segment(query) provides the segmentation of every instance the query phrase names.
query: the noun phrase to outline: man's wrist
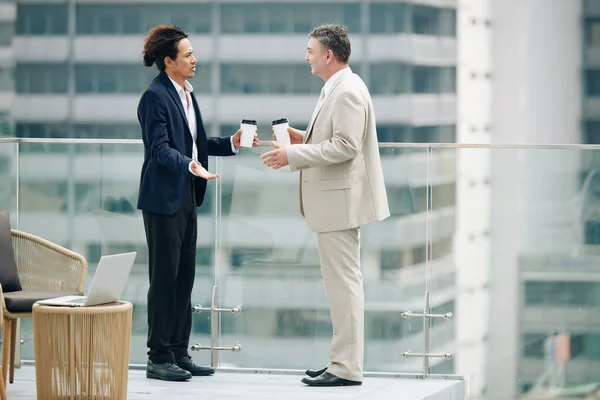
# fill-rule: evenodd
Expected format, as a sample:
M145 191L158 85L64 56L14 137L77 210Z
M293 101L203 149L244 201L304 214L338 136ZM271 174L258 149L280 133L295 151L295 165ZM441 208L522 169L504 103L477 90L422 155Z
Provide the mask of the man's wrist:
M189 172L194 176L198 176L193 172L192 166L194 162L193 160L189 162L188 168Z
M235 154L239 152L239 148L236 148L234 144L233 138L235 137L233 136L230 137L231 148L233 153Z

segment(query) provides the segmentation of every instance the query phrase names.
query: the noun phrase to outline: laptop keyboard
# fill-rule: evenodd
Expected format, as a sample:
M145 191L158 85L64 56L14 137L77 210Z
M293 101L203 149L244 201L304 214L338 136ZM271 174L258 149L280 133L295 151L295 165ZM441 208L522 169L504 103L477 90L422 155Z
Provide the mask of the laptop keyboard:
M80 304L85 304L86 300L86 298L82 298L78 299L70 300L69 303Z

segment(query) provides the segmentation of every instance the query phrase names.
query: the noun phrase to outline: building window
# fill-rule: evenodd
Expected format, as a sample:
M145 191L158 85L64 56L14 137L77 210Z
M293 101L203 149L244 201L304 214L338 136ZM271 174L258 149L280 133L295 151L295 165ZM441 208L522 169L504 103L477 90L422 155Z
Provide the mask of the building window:
M600 97L600 69L595 69L593 70L587 70L585 73L585 80L586 94L591 97Z
M585 15L593 15L600 16L600 3L596 0L584 0L583 7L582 7L584 16Z
M380 256L380 268L382 272L389 271L396 271L404 268L410 265L407 261L407 259L410 263L410 257L407 256L405 251L401 250L391 249L382 249ZM397 214L392 213L392 215L397 216Z
M145 33L151 28L160 24L173 24L179 26L185 31L191 33L209 33L211 29L211 4L180 4L170 5L148 4L113 4L99 5L77 4L77 34L86 35L102 34L106 35L139 34Z
M370 7L370 32L382 34L405 33L413 33L419 35L441 36L456 37L456 11L453 9L447 9L421 5L401 4L403 3L373 3Z
M12 120L9 113L8 112L0 111L0 137L4 137L11 136L13 135L12 122Z
M452 9L447 9L437 8L419 5L412 5L412 33L419 35L430 35L456 37L456 11Z
M141 131L138 124L123 124L101 123L84 124L79 123L74 125L74 137L79 138L89 138L112 139L141 139Z
M331 322L328 313L322 312L318 310L308 309L278 309L276 312L276 318L277 326L275 335L279 337L326 337L331 335Z
M395 249L382 249L380 255L380 269L382 273L398 271L404 268L418 264L423 264L426 260L426 245L409 248ZM434 260L445 256L451 253L453 243L451 238L443 238L430 244L432 251L430 255L431 259ZM401 216L392 209L390 209L392 216ZM398 208L397 203L391 202L390 207ZM410 212L404 213L404 215L414 213L414 209ZM398 190L391 194L393 195L398 194Z
M525 304L530 305L542 305L559 307L578 306L591 306L598 304L596 299L600 298L600 284L592 282L533 281L527 281L524 288L525 292Z
M139 124L89 123L91 124L79 123L73 125L73 137L78 138L124 139L141 139L141 134ZM68 127L66 123L43 124L44 123L18 123L16 129L18 137L29 138L61 138L68 137Z
M22 138L62 138L67 137L67 124L65 123L46 124L40 123L16 123L16 136Z
M420 66L414 66L413 70L412 78L413 90L414 93L436 93L441 91L439 75L439 71L440 67Z
M321 89L323 84L321 79L311 75L306 64L289 63L267 64L250 63L246 64L232 63L223 63L221 67L221 93L244 93L251 94L266 93L287 94L318 93ZM396 62L384 62L371 65L370 80L370 90L372 94L385 95L412 93L455 93L456 89L455 67L449 67L413 66Z
M398 314L383 312L371 311L366 313L365 314L365 325L366 329L365 336L370 340L395 340L417 333L415 332L409 332L407 321Z
M413 126L399 124L401 125L377 125L377 136L380 143L392 142L395 143L454 143L456 140L456 125L426 126ZM419 149L403 147L389 148L380 148L380 154L390 155L423 152L423 149Z
M268 33L298 33L307 34L316 26L326 23L338 23L346 25L350 32L357 32L361 29L359 16L360 8L359 4L353 3L336 3L330 4L304 3L298 4L254 3L252 4L223 4L221 10L221 31L226 34L245 33L257 34Z
M412 10L412 15L413 33L420 35L438 35L440 31L439 26L440 24L439 20L440 10L435 8L417 5L413 5Z
M585 35L585 40L587 45L592 46L600 46L600 18L594 18L592 19L586 19L584 23Z
M600 144L600 121L586 121L584 128L584 140L583 138L585 144Z
M138 124L100 123L78 123L73 125L72 132L69 132L68 124L66 123L51 123L47 124L39 123L18 123L16 126L16 133L17 137L31 138L67 138L71 134L76 138L124 139L141 139L141 132ZM143 150L141 145L123 144L76 144L76 149L78 153L100 153L104 154L111 153L133 153L140 154ZM30 152L65 152L68 145L57 143L26 143L21 146L21 151L25 153Z
M224 93L245 93L249 94L268 93L285 94L318 93L322 86L322 80L310 74L308 66L304 64L228 64L226 63L221 65L221 91Z
M66 64L19 64L15 67L16 85L17 93L34 93L38 94L47 93L67 93L68 89L68 80Z
M442 93L456 93L456 67L439 67L440 80L440 84L439 91Z
M525 333L523 336L523 341L522 345L523 351L523 356L530 358L543 358L545 353L544 347L546 338L546 334L532 333Z
M12 42L12 38L14 33L14 25L12 22L0 21L0 46L10 46Z
M409 78L411 67L405 64L394 62L384 62L382 63L372 64L370 70L370 90L372 94L397 94L408 93L411 91L410 86L411 82Z
M412 142L411 126L407 125L378 125L376 129L377 129L377 136L379 142Z
M596 333L567 333L569 336L569 347L571 358L573 359L582 358L580 359L596 360L600 359L600 334ZM548 346L547 342L549 335L555 333L525 333L523 336L523 356L529 358L541 359L546 358Z
M4 68L0 67L0 92L12 92L14 87L13 70L9 68Z
M395 125L377 125L377 131L378 141L381 143L389 142L412 143L454 143L456 140L456 129L455 125L425 126Z
M76 79L76 93L94 93L109 94L116 93L141 94L158 74L157 68L145 68L136 64L115 64L111 65L107 64L102 65L92 64L78 64L75 69ZM194 87L194 93L205 93L210 92L211 71L210 65L198 63L196 67L196 75L190 81Z
M372 64L370 68L370 90L372 94L379 94L383 95L390 94L419 93L456 93L456 71L455 67L422 66L418 65L409 65L397 62L384 62L380 63Z
M594 334L590 334L586 335L585 346L585 351L587 358L594 360L600 360L600 336L599 332Z
M67 2L54 4L17 4L17 34L22 35L64 35L68 33L68 13Z
M407 17L410 13L410 6L402 3L372 3L370 6L370 32L383 34L404 33L408 31L407 21Z
M452 9L440 9L440 28L439 35L441 36L456 37L456 20L457 16L456 14L456 10Z

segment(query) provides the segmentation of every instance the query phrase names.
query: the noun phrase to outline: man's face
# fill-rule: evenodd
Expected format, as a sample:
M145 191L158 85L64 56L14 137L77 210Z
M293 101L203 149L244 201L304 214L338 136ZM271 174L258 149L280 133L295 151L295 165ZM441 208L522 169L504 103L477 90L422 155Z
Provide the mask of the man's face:
M311 73L316 76L323 77L328 61L327 56L327 51L325 47L315 38L311 37L308 44L307 49L305 60L309 62L311 66Z
M193 49L190 42L186 37L178 43L178 51L176 59L172 60L167 57L166 60L166 64L172 74L186 79L194 77L196 60L193 54Z

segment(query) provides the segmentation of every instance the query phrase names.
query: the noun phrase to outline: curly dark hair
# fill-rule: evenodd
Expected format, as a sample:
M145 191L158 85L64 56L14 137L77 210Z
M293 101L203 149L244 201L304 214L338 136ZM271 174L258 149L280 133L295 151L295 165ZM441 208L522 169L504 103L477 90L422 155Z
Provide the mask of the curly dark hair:
M173 25L159 25L150 29L144 41L143 56L143 62L146 67L151 67L155 62L159 70L164 71L165 67L164 58L168 57L174 60L177 58L179 42L183 39L188 37L187 33L177 26Z
M344 64L347 64L349 60L351 52L351 48L350 41L348 37L348 30L346 26L333 24L324 24L314 29L308 36L315 38L326 48L332 50L335 58L340 62Z

